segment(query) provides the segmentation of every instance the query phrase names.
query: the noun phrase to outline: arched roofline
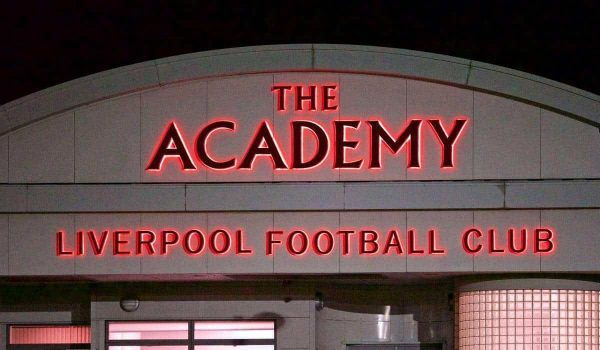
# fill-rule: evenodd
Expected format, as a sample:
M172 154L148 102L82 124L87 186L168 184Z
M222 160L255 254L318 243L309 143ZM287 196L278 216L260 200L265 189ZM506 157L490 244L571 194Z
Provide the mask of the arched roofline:
M520 71L471 60L418 51L368 46L324 44L294 44L245 47L200 52L169 57L116 68L66 82L23 97L0 106L0 135L61 112L112 97L184 81L221 76L290 71L327 71L385 75L432 81L503 96L539 106L551 110L593 126L600 128L600 96L571 86Z

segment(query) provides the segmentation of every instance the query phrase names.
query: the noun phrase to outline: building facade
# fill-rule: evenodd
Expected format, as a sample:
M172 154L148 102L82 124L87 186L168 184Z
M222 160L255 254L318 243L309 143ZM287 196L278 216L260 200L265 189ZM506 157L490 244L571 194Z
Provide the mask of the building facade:
M526 73L469 60L414 51L360 46L306 44L239 48L183 55L123 67L68 82L0 106L0 349L82 348L120 350L332 349L365 348L508 349L599 349L600 237L600 96Z

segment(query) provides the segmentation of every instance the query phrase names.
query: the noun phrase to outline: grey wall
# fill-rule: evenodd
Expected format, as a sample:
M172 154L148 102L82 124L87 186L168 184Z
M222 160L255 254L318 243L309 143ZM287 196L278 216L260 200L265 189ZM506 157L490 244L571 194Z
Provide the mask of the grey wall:
M600 209L557 209L549 210L529 209L525 210L392 211L369 212L365 211L342 212L338 211L305 212L301 211L268 212L147 213L21 214L0 215L0 239L7 243L0 246L3 259L0 264L0 271L3 276L55 276L138 275L175 274L214 273L243 274L304 273L459 272L592 272L600 270L600 264L596 252L600 247L597 237L600 224ZM142 257L138 256L116 257L110 252L101 256L88 255L69 259L56 257L55 235L57 230L67 230L72 236L75 230L98 230L121 228L135 230L141 227L158 229L167 227L182 231L194 227L210 232L217 228L243 229L247 238L246 244L254 248L255 254L251 256L237 256L231 250L227 255L216 256L206 251L200 256L188 257L178 248L168 256ZM335 232L342 228L372 228L384 233L395 228L401 232L403 243L406 250L405 232L409 229L417 229L420 245L424 245L427 230L434 228L438 230L441 243L449 252L443 256L392 255L388 256L361 256L356 253L356 246L351 247L351 255L341 255L338 240L331 254L319 256L310 251L300 257L289 256L284 245L276 247L274 256L265 255L265 231L279 228L286 232L279 238L285 239L290 231L300 228L311 234L322 228ZM557 251L550 255L539 256L530 251L519 256L478 254L466 255L461 248L460 234L468 227L478 227L484 230L495 228L502 239L510 227L532 229L540 226L552 228L556 234Z
M101 101L67 111L26 126L0 137L0 183L107 183L170 182L229 182L375 180L433 180L598 178L600 174L600 137L596 128L537 106L471 90L428 82L398 78L352 74L314 73L283 73L238 76L181 83ZM176 119L191 143L198 128L208 121L220 117L232 117L238 120L238 132L234 135L215 139L217 156L242 155L257 124L264 119L271 121L278 133L286 136L289 118L307 117L302 114L276 112L271 88L273 83L322 83L335 82L340 84L340 111L334 118L381 116L390 125L399 129L408 118L419 116L437 116L447 122L460 115L470 118L465 134L457 146L457 170L439 170L439 146L429 128L424 128L423 169L406 169L404 151L397 158L385 156L382 171L341 171L332 169L331 161L312 171L273 171L270 160L258 159L254 171L208 171L204 168L182 174L176 161L166 161L166 170L159 174L144 171L162 132L169 121ZM366 127L354 136L366 145ZM281 137L282 149L289 154L288 137ZM322 121L324 116L310 117Z

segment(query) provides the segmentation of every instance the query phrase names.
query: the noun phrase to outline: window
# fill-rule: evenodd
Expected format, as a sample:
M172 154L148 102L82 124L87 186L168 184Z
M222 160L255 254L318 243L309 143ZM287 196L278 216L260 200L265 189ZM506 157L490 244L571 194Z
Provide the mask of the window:
M90 326L84 325L77 326L73 325L10 325L8 328L8 350L45 349L90 349L91 335Z
M458 349L463 350L492 349L503 350L544 350L565 349L569 350L590 349L600 349L600 291L544 289L530 289L516 290L494 290L462 292L459 297L458 306Z
M108 350L240 350L275 350L275 322L271 320L264 321L260 320L234 321L183 321L168 322L160 321L154 322L150 321L142 322L108 322L108 339L107 344Z

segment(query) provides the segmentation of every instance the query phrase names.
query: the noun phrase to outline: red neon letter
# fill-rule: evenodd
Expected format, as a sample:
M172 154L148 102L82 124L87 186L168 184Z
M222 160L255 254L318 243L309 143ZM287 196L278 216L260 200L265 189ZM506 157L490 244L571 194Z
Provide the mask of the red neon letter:
M227 252L231 247L231 238L228 232L224 230L220 229L215 231L210 235L209 246L210 250L215 254L223 254ZM222 236L223 243L221 248L218 248L217 243L217 237Z
M142 247L144 246L146 247L146 251L148 255L155 255L155 250L153 244L156 240L156 236L153 231L145 230L139 230L136 235L136 248L135 255L142 255ZM148 236L148 238L144 240L144 236Z
M428 248L429 246L428 253L431 255L445 254L446 252L445 248L441 247L442 248L438 248L437 241L437 235L435 230L429 230L428 233Z
M165 231L161 231L160 254L161 255L167 255L168 253L168 248L169 246L177 244L179 240L179 236L177 232L175 231L167 230L163 230ZM170 236L171 238L168 237Z
M244 248L244 238L242 230L237 230L236 233L236 254L239 255L248 255L253 253L252 248Z
M284 111L286 108L285 101L285 97L286 91L291 90L292 86L273 86L271 90L271 91L276 93L277 97L277 110L280 111Z
M419 249L418 246L417 236L414 231L414 230L410 229L412 230L408 230L407 234L408 248L408 254L415 255L420 255L424 254L424 249Z
M342 255L348 255L350 246L349 241L349 236L350 234L354 234L355 232L351 230L341 230L336 233L340 236L341 241Z
M65 232L59 230L56 234L56 255L59 256L68 256L73 255L73 251L67 250L65 247Z
M332 234L328 231L323 230L316 233L313 237L313 244L315 251L318 255L324 255L329 254L333 250L334 244L334 239ZM325 237L326 243L325 249L321 249L320 240L321 237Z
M190 156L189 152L175 123L171 122L167 128L149 164L146 169L150 171L157 171L161 170L164 160L168 158L178 158L184 171L195 170L196 168Z
M126 238L122 239L121 235L129 235L131 231L127 231L126 230L122 231L113 231L113 255L117 256L118 255L129 255L132 253L128 250L121 250L122 246L128 244L129 242Z
M325 85L323 86L322 87L322 110L325 111L332 111L337 110L338 106L337 104L335 105L331 105L330 106L329 101L334 101L336 98L336 96L330 94L331 91L335 91L338 87L334 85Z
M398 153L403 146L408 143L409 151L407 159L408 168L420 168L420 138L421 120L411 120L409 123L395 140L379 121L367 121L371 128L371 144L370 163L369 168L381 168L381 140L394 154Z
M515 254L523 253L527 248L527 229L525 229L525 228L521 230L520 241L520 246L518 249L516 246L515 230L511 228L508 231L508 249L510 253Z
M498 248L496 245L496 239L497 241L496 234L496 230L494 229L489 229L488 232L488 251L490 254L499 253L504 253L505 251L502 247Z
M230 121L218 121L208 125L202 129L198 136L196 140L196 151L198 156L203 163L207 166L214 169L228 169L234 167L235 163L235 158L220 162L214 160L208 155L207 150L207 145L209 136L218 129L225 129L233 131L235 130L235 123Z
M314 167L319 165L326 158L329 148L329 141L325 130L319 125L310 121L292 121L292 136L293 154L292 169L305 169ZM317 148L311 160L304 161L303 156L305 143L303 129L307 129L311 131L315 137L317 142L316 146Z
M198 230L192 229L187 232L184 236L183 244L183 248L184 252L188 255L193 255L200 254L203 249L205 244L205 240L203 234ZM195 249L192 246L192 237L196 237L197 243Z
M76 236L76 248L75 255L79 256L83 256L85 254L84 241L84 232L82 231L77 231Z
M361 167L363 160L360 160L349 162L346 161L346 149L355 149L358 145L359 141L349 141L345 139L345 131L346 127L356 129L360 126L360 121L357 120L353 121L345 120L347 121L334 121L335 129L335 162L333 167L343 169L358 169Z
M396 249L396 253L397 255L401 255L403 253L403 249L400 237L397 231L395 230L390 230L387 237L384 247L383 253L384 255L389 253L389 252L392 247Z
M255 158L259 155L263 155L270 156L273 162L275 169L286 169L288 168L271 131L268 122L265 121L261 123L255 136L247 150L245 155L239 167L241 169L251 169ZM265 147L262 147L264 143Z
M88 231L88 236L94 255L99 256L97 255L102 255L106 246L109 231L107 230L106 230L102 232L99 242L96 236L96 235L95 231Z
M309 91L308 95L303 95L303 87L300 85L296 86L295 97L295 110L298 111L303 110L303 102L309 101L310 105L309 110L314 111L316 110L316 86L312 85L308 87Z
M535 239L534 253L552 253L554 249L554 244L553 239L554 233L549 229L544 229L540 228L535 230L534 241ZM542 238L542 234L546 234L546 237Z
M275 234L279 235L283 234L283 231L267 231L266 234L267 237L266 242L266 255L268 256L273 255L274 250L273 248L274 244L281 244L282 242L283 241L273 239Z
M302 231L292 231L289 235L286 241L286 245L288 252L292 255L302 255L307 251L308 247L308 237L306 233ZM294 246L294 237L300 237L300 249L296 249Z
M482 250L482 245L478 243L473 247L472 248L469 242L469 239L472 233L475 237L480 238L483 234L477 229L473 228L468 230L463 233L462 238L462 243L463 249L466 253L470 254L474 254L477 253Z
M369 230L360 231L359 238L359 255L368 254L375 254L379 248L377 241L378 237L377 232ZM368 233L371 237L370 239L366 237ZM368 248L370 245L370 249Z
M455 144L459 137L467 121L466 119L455 119L455 120L449 134L445 131L442 125L440 120L430 120L428 121L435 133L439 142L442 147L442 160L441 167L444 168L453 167L454 165L453 153Z

